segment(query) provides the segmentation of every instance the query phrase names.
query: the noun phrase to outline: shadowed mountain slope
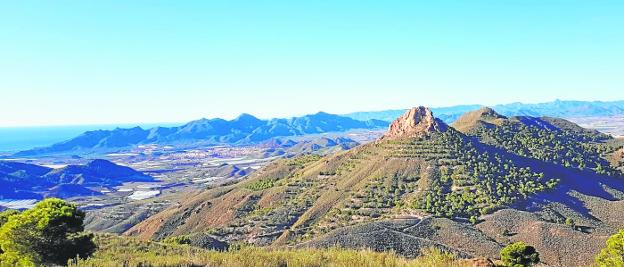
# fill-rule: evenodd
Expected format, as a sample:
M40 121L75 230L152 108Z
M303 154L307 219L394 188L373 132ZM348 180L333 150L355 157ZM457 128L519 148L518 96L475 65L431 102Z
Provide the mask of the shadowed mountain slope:
M339 137L332 138L328 137L320 137L316 138L309 138L304 140L296 141L289 139L273 139L264 143L267 148L263 152L263 157L280 156L290 157L303 154L312 154L325 155L344 150L347 150L357 146L359 143L349 138Z
M621 175L620 171L615 170L616 166L609 162L608 157L614 153L620 142L610 136L594 130L588 130L564 119L545 117L516 116L509 118L500 115L490 108L483 108L476 111L467 113L459 118L452 126L466 134L477 138L480 142L500 148L515 154L569 167L577 168L582 170L588 168L600 174Z
M65 167L54 169L31 164L4 161L0 161L0 199L39 199L43 197L61 197L65 198L69 197L98 195L101 193L88 189L88 187L117 186L125 182L140 182L155 181L152 177L127 167L118 165L106 160L97 159L90 161L84 165L69 165Z

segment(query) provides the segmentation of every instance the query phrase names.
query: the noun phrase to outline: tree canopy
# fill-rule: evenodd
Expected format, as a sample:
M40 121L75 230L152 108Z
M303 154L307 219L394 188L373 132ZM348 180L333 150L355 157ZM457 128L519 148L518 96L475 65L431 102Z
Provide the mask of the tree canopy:
M500 253L501 259L506 266L511 267L520 267L531 266L536 264L540 262L539 255L535 248L526 244L522 242L517 242L509 245L502 249Z
M624 266L624 230L623 230L609 237L606 242L606 247L597 255L595 259L596 265L603 267L612 266Z
M82 257L88 256L96 249L91 235L83 233L83 222L85 214L74 205L59 199L51 198L42 201L37 204L33 208L20 213L14 212L3 212L0 216L0 263L23 266L30 266L48 264L55 264L66 265L68 260L77 256Z

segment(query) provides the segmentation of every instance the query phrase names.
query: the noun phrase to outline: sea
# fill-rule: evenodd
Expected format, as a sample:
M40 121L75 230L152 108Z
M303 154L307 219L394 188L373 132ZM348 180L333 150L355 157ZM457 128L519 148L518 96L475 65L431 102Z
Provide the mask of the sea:
M49 126L15 127L0 127L0 153L6 154L34 148L47 146L73 138L87 131L98 130L111 130L117 128L130 128L139 126L145 129L159 126L166 127L170 127L182 125L182 123L147 123L145 124L116 124L94 125Z

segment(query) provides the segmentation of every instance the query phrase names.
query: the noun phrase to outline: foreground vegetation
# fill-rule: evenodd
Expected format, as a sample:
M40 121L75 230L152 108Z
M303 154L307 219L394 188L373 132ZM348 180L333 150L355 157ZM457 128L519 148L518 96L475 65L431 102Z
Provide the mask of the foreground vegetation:
M0 266L55 266L67 264L69 266L264 266L438 266L475 266L476 261L494 266L492 261L484 259L461 260L450 254L434 249L426 249L418 258L410 259L399 256L392 252L374 252L370 250L357 250L336 248L324 249L304 248L296 249L265 247L231 246L229 251L207 250L187 245L184 239L171 238L164 242L147 241L136 238L118 236L110 234L87 234L82 232L82 220L85 215L74 206L59 199L46 199L31 209L21 212L9 210L0 213ZM541 259L535 248L522 242L515 242L500 250L500 259L495 266L523 267L537 265ZM595 265L600 266L624 266L624 230L608 238L605 248L595 257Z
M611 236L606 242L606 247L596 256L595 261L596 265L602 267L620 266L624 266L624 229L618 233Z
M0 266L33 266L65 264L68 259L76 257L87 257L96 249L95 245L92 241L92 235L83 233L84 212L78 210L76 206L59 199L52 198L39 202L34 208L21 212L9 210L0 213Z
M181 245L161 243L111 235L104 234L96 236L94 240L100 249L90 258L70 261L68 266L246 266L360 266L392 266L401 267L416 266L420 267L439 266L469 266L468 263L455 259L452 255L433 250L429 250L422 256L415 259L406 259L393 253L382 253L365 250L323 249L311 249L279 250L249 247L225 252L203 250L186 245Z
M452 267L473 266L477 262L495 264L486 259L461 260L450 254L434 249L426 249L422 255L414 259L407 259L390 252L375 252L368 250L357 250L333 248L329 249L277 249L253 247L244 247L224 252L205 250L185 245L141 240L136 238L122 237L109 234L98 234L94 240L100 249L90 258L71 260L68 266L207 266L310 266L355 266L426 267ZM496 266L522 267L535 265L540 262L538 254L534 247L518 242L510 245L501 250L501 259Z

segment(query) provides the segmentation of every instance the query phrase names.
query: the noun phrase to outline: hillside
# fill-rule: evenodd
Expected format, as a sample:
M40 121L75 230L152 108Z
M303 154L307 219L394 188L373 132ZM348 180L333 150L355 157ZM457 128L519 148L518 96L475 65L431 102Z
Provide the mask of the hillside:
M281 244L325 233L336 228L368 221L384 216L398 214L397 207L418 207L441 216L468 218L498 207L512 203L536 192L546 190L556 182L523 166L517 166L503 153L493 153L431 116L431 112L422 108L415 111L421 117L415 118L409 113L390 128L388 133L382 140L322 159L312 156L281 161L261 171L243 183L205 192L187 201L178 208L167 211L175 214L176 219L167 221L154 234L162 236L207 230L210 227L223 227L223 234L234 241L243 240L256 236L254 243ZM499 180L518 188L517 193L495 188ZM247 233L230 235L230 231L240 231L247 228ZM446 198L457 199L458 203L447 205ZM487 172L475 177L470 176L476 171ZM486 190L494 190L497 196L486 194ZM140 225L134 230L144 235ZM394 126L405 131L393 132ZM412 125L408 119L418 119ZM151 220L160 220L158 215Z
M90 160L86 165L69 165L65 167L56 169L49 168L32 164L22 163L7 161L0 161L0 195L0 199L40 199L44 197L60 197L64 198L68 197L100 195L101 193L90 189L87 187L116 186L126 182L138 182L155 181L152 177L127 167L118 165L106 160Z
M77 137L47 147L37 148L16 153L15 155L20 157L62 153L92 153L122 149L141 144L187 144L191 143L208 144L245 144L262 142L277 137L283 137L334 132L342 132L354 129L379 129L387 126L386 122L377 120L359 121L346 117L320 112L316 114L284 119L260 120L248 114L243 114L233 120L215 119L200 119L178 127L160 127L145 129L138 127L127 129L118 128L113 130L106 130L88 131Z
M527 157L564 166L570 168L576 168L581 170L590 169L596 173L614 176L623 175L620 171L616 170L617 166L609 162L609 157L615 153L621 142L607 135L597 131L584 129L573 123L563 119L544 117L516 116L508 118L497 113L489 108L483 108L465 114L451 125L455 128L470 136L474 136L482 142L505 150L520 156Z
M365 247L381 250L392 249L405 256L416 256L424 248L432 246L466 257L475 256L494 257L499 248L511 241L523 240L536 245L547 263L589 262L606 236L622 226L618 209L612 209L624 195L624 182L616 172L604 172L593 164L603 164L602 154L595 154L587 147L589 143L608 144L611 137L583 129L563 120L518 118L512 123L532 125L543 131L551 131L554 139L544 139L539 135L525 135L532 141L520 143L527 145L540 141L547 147L559 148L576 155L584 155L586 168L565 165L556 157L542 157L537 154L521 155L517 147L484 142L456 130L433 116L430 110L420 107L411 110L395 121L381 140L325 157L310 156L281 160L257 172L241 183L205 191L189 198L132 228L125 234L157 239L181 235L209 235L228 243L246 242L257 245L326 247L335 244L352 248ZM495 129L499 123L511 120L490 110L469 113L463 120L466 129ZM575 250L572 240L591 240L587 247L570 259L557 257L564 251ZM560 235L526 232L525 228L538 226L544 231L558 231ZM478 126L469 125L471 121L479 121ZM571 219L576 226L565 225Z

